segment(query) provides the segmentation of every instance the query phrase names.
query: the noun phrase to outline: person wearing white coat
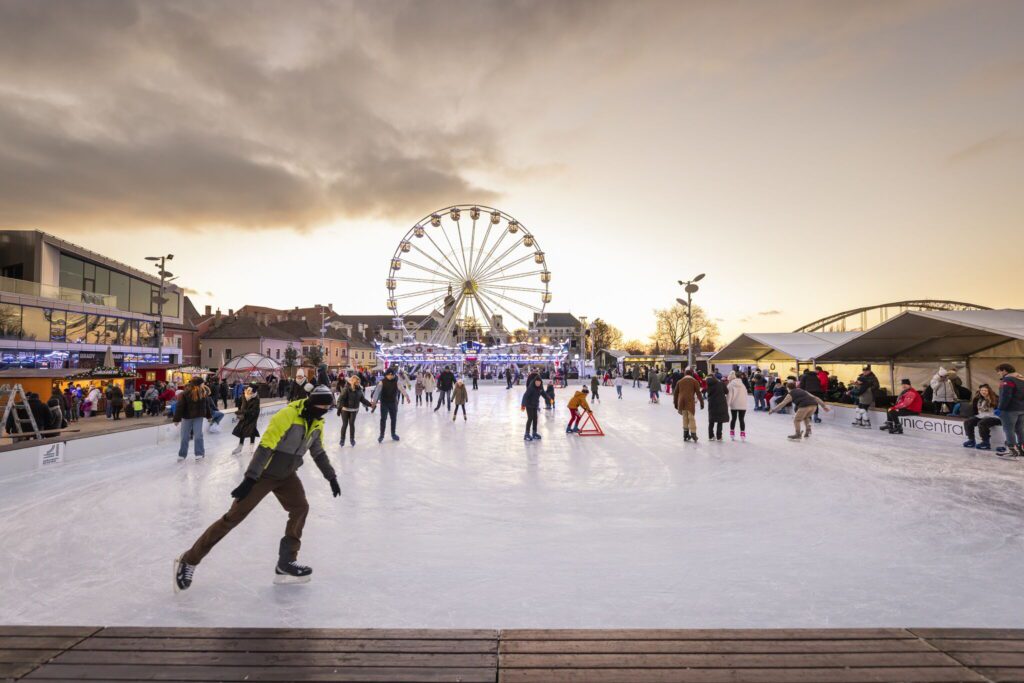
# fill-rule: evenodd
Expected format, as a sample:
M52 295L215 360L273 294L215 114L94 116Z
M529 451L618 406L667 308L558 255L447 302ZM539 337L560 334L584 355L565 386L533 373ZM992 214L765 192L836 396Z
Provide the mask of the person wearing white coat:
M740 427L740 434L741 440L745 440L745 415L749 401L749 393L745 384L733 371L728 374L727 397L730 414L730 438L735 440L735 427L738 419Z
M954 407L959 398L957 394L955 384L947 377L948 373L945 368L940 367L937 372L930 380L930 386L933 392L932 401L936 406L936 411L939 413L945 412L952 413Z
M424 371L422 375L422 380L425 397L425 401L428 408L433 402L433 395L436 388L436 379L431 371Z

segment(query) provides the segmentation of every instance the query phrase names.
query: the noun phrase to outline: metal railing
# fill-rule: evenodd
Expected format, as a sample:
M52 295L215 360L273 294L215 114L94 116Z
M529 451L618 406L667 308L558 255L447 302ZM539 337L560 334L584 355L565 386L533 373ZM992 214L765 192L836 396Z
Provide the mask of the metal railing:
M64 287L43 284L35 282L5 277L0 277L0 291L26 296L32 296L47 299L117 308L117 296L113 295L90 292Z

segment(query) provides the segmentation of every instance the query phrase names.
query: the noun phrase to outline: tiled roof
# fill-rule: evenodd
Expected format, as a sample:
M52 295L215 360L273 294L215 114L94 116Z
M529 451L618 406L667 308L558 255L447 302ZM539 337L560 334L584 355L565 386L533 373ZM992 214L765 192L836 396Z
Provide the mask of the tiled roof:
M559 328L570 327L580 328L580 322L573 314L565 312L545 312L546 323L539 326L548 328L555 327Z
M267 326L258 324L254 319L247 317L240 317L226 321L205 335L206 339L247 339L266 338L290 341L300 341L299 336L276 326Z

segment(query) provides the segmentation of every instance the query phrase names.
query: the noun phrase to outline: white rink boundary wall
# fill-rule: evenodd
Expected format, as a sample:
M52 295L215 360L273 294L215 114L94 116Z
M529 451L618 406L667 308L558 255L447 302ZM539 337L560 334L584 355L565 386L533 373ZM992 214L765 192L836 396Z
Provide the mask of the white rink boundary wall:
M961 446L967 437L964 428L964 420L956 418L944 418L925 414L916 416L905 416L900 419L905 435L913 435L952 446ZM856 410L852 405L829 403L830 412L821 411L820 417L828 424L859 431L865 428L853 427L852 423L856 418ZM870 413L872 428L876 430L886 422L886 412L875 408ZM991 428L991 443L993 447L1004 445L1005 439L1001 425ZM977 431L974 437L979 438Z
M162 424L115 432L80 437L63 441L51 441L41 445L24 447L0 453L0 480L8 477L26 474L37 471L55 469L65 463L72 463L97 457L119 454L141 448L152 447L154 454L166 455L168 445L179 443L179 427L170 421ZM261 408L260 418L275 414L287 404L283 402ZM225 412L225 419L234 413L233 409Z

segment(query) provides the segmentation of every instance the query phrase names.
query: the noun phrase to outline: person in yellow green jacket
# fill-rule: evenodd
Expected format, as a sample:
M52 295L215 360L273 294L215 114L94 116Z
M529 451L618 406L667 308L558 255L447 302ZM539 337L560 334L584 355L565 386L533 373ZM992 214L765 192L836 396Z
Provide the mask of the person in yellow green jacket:
M242 483L231 492L234 501L227 513L211 525L190 548L175 561L175 586L178 591L190 588L195 568L217 543L245 518L271 492L288 514L288 520L279 547L279 557L275 571L277 583L300 583L308 581L313 569L296 563L302 532L309 508L303 486L297 474L307 450L329 485L335 498L341 493L335 472L330 463L324 447L323 434L325 426L324 417L334 401L333 391L322 385L317 387L306 397L291 403L273 416L247 469Z
M566 433L579 432L579 423L583 413L579 410L585 411L589 415L592 411L587 401L588 390L585 386L575 393L568 403L570 414L569 422L566 428Z

